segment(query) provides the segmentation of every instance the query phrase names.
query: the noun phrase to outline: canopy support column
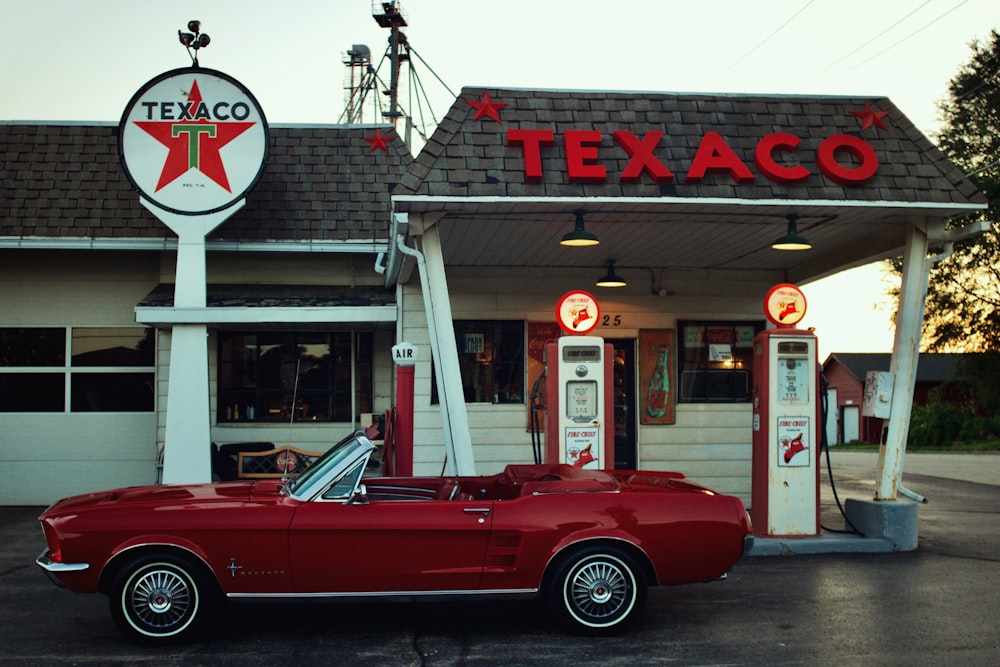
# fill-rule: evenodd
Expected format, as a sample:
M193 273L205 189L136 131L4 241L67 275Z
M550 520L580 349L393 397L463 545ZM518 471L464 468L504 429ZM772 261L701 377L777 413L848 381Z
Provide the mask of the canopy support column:
M926 220L914 220L907 234L903 258L902 279L890 371L895 378L886 441L880 447L878 462L875 500L895 501L899 490L913 399L930 264L927 258L929 235Z
M408 224L412 230L421 230L421 252L407 246L402 237L397 237L397 245L400 251L416 258L419 271L439 398L447 459L445 469L450 474L472 476L476 474L453 322L439 229L435 223L425 227L420 219L409 219ZM407 214L394 214L398 217Z

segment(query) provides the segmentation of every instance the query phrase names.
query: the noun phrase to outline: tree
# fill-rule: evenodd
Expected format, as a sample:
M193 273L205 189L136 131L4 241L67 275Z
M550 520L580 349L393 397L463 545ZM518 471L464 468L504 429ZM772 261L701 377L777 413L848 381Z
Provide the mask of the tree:
M972 56L949 83L948 98L937 104L944 125L937 135L938 146L989 199L988 211L952 221L954 226L963 226L974 219L993 220L992 230L973 239L955 244L952 256L936 265L930 272L922 345L926 350L962 352L1000 350L1000 226L997 222L1000 218L1000 34L993 30L986 45L976 40L970 44Z

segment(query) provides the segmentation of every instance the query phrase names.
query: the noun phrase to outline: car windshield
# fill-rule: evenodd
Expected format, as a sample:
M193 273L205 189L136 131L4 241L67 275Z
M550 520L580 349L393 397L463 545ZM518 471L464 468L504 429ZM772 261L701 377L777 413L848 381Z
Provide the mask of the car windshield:
M307 500L315 495L327 484L342 474L361 458L367 455L374 449L374 445L360 431L344 438L310 466L298 477L287 484L282 492L300 500Z

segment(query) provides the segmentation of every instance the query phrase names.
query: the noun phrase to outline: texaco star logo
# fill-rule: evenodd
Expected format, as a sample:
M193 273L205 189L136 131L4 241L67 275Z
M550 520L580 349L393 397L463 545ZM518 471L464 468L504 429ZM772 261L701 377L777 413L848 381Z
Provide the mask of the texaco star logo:
M254 122L233 121L229 122L213 121L195 79L187 98L187 103L181 106L182 120L135 121L135 124L168 148L169 152L155 189L158 191L191 169L199 170L229 193L231 189L220 153L224 146L253 126Z
M120 126L119 153L128 178L145 197L161 208L177 213L194 215L214 212L230 206L254 185L262 172L267 146L267 127L263 114L252 95L236 81L221 73L199 68L189 68L166 73L149 82L135 95L125 111Z

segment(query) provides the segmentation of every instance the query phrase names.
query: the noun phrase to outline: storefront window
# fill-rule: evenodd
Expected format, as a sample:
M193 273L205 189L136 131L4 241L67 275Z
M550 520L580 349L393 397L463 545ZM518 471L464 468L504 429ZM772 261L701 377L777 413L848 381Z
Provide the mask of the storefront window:
M65 367L66 351L66 330L62 328L23 328L13 327L11 328L0 328L0 367L8 368L17 367Z
M360 413L372 411L373 373L373 335L369 332L251 332L220 332L219 337L218 422L354 422Z
M65 373L38 373L2 372L0 376L0 412L65 412Z
M524 403L524 323L520 321L456 320L454 324L464 394L466 403L483 403L516 404ZM432 403L438 403L436 377L432 367Z
M71 366L76 367L153 367L155 358L154 329L139 327L117 328L83 328L77 327L72 329L72 357Z
M682 403L703 403L746 402L750 400L753 353L753 339L756 333L764 328L764 322L740 321L679 321L680 334L678 357L679 391L678 401Z
M65 412L68 403L71 412L150 412L154 410L155 346L154 330L146 327L107 327L27 328L0 328L0 412Z

